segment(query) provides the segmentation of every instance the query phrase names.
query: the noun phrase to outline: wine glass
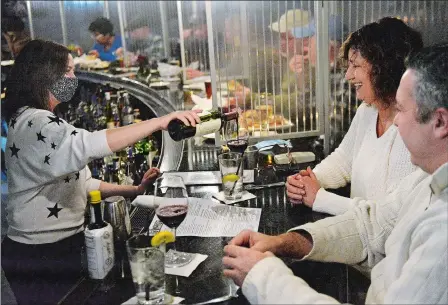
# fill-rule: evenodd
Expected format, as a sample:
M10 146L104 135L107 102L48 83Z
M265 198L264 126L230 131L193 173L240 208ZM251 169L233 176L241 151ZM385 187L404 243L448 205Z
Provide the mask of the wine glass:
M170 175L158 178L155 183L154 200L157 207L155 212L160 221L170 228L173 229L174 235L176 237L176 229L183 221L187 215L188 207L188 196L185 184L180 176ZM177 238L174 239L174 251L170 251L166 254L165 261L165 267L179 267L187 264L192 261L194 255L187 253L176 251L176 244Z
M249 133L244 117L239 116L238 120L233 120L226 123L224 130L224 139L227 143L227 145L231 152L239 153L243 154L246 149L248 145Z

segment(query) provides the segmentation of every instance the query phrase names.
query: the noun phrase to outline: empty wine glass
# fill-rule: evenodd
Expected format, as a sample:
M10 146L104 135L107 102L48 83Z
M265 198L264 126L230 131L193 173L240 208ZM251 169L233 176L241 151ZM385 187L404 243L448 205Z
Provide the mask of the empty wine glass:
M185 184L180 176L168 175L157 179L155 183L154 199L157 207L156 210L156 214L160 221L173 230L176 238L176 229L183 221L187 215L188 207L188 196ZM193 258L193 254L176 251L176 247L177 237L174 243L174 251L170 251L166 254L165 261L165 267L179 267L188 264Z

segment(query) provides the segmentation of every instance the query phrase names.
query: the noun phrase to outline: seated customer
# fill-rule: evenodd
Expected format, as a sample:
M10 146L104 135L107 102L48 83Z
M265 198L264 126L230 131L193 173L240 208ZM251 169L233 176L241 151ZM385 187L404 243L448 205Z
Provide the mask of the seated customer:
M123 56L122 41L120 36L114 34L113 25L107 18L101 17L93 21L89 26L89 30L92 34L92 37L96 40L89 54L89 55L93 55L99 58L104 61L114 61Z
M447 304L448 300L448 92L448 44L426 48L411 56L397 92L397 102L398 112L394 120L405 143L411 154L411 159L420 169L403 179L394 193L381 200L376 201L354 198L357 204L345 214L328 218L292 229L289 233L278 236L270 236L245 230L234 238L224 249L226 255L223 259L224 275L231 278L242 287L243 294L253 304L337 304L337 300L317 292L311 288L300 278L294 276L289 268L273 254L309 260L355 264L365 261L373 268L371 286L367 292L366 304Z
M344 213L353 206L353 201L348 198L328 192L324 188L340 188L351 182L351 198L378 199L394 191L401 180L416 169L410 162L409 153L392 121L397 113L395 95L402 75L405 70L404 60L411 52L421 50L423 43L420 34L398 19L392 18L384 18L376 22L366 25L351 34L344 43L341 49L343 57L349 64L345 77L356 89L356 98L363 101L359 107L347 133L338 148L312 170L309 169L287 178L287 194L292 203L303 203L317 211L335 215Z

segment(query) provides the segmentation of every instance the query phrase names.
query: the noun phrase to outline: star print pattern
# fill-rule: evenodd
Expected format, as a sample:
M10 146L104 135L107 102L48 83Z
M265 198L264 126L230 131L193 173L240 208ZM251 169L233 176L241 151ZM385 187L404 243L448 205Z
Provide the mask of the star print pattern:
M11 118L10 125L10 127L14 129L15 125L17 121L18 120L14 117L15 118Z
M52 117L48 116L48 117L50 120L49 124L50 123L57 123L58 127L63 121L60 118L56 116Z
M53 217L58 218L58 213L64 208L58 208L58 203L56 203L53 208L51 208L47 207L47 208L50 212L50 214L46 217L49 218L52 216L55 216Z
M37 220L39 227L45 230L48 226L59 222L63 228L76 225L73 220L72 211L65 213L66 204L72 206L79 207L86 203L79 200L75 193L72 197L73 189L85 190L86 185L84 180L88 171L84 163L86 153L92 145L98 145L97 141L83 136L84 130L72 126L60 117L56 117L52 113L39 109L30 109L22 115L16 116L7 123L9 128L6 156L9 176L16 178L17 183L13 183L11 190L15 191L20 188L27 187L24 192L15 192L10 198L12 203L19 202L11 213L23 213L27 215L31 215ZM41 187L43 192L47 195L47 203L35 205L36 201L30 194L36 186ZM83 213L80 208L73 212L81 217ZM61 188L62 192L54 191L55 187ZM108 147L104 147L104 154L108 151ZM79 146L84 149L73 149Z
M20 150L20 149L16 147L15 143L14 142L12 147L9 147L11 151L11 157L16 156L17 159L18 157L18 153Z
M44 139L47 137L43 136L41 132L35 134L37 134L37 141L41 141L45 143L46 143Z
M48 164L49 165L51 164L49 162L50 158L50 154L49 154L45 156L44 163Z

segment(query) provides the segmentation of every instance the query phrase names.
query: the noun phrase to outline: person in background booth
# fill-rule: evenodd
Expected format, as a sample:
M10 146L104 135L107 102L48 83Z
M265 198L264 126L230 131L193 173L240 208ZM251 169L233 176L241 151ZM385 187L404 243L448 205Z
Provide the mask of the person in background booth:
M102 17L98 18L90 24L88 29L92 33L92 37L95 41L91 51L89 51L88 55L93 55L100 59L104 61L114 61L118 59L123 56L123 52L121 36L115 35L113 25L107 18Z
M2 111L9 125L7 140L6 166L8 170L8 197L5 203L9 228L2 244L2 267L19 304L56 304L78 280L81 274L81 250L84 244L84 216L89 190L100 190L104 198L117 195L133 197L143 193L147 185L157 177L159 169L150 169L145 175L139 186L110 184L93 178L87 165L92 160L110 155L127 147L159 130L166 130L169 122L174 119L181 119L185 124L194 126L200 120L196 111L174 112L164 116L123 127L92 132L72 126L52 113L56 106L71 99L77 87L73 59L67 47L49 41L33 40L26 45L17 58L6 83L8 89Z

